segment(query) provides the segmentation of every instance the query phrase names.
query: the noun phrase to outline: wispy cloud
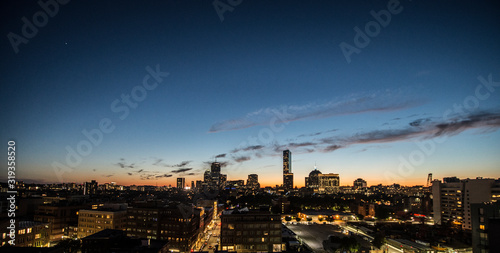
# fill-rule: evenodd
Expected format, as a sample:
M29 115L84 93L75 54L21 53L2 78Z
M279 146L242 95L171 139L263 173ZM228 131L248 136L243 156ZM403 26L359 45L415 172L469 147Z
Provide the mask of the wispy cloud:
M379 112L399 110L416 106L422 104L422 100L412 99L405 95L400 91L385 91L367 95L352 95L346 98L336 98L329 101L319 103L315 102L302 105L286 105L278 107L274 107L264 108L250 113L240 118L218 122L212 125L208 132L215 132L235 130L261 125L269 124L274 119L276 123L280 123L310 119L314 119L325 118L340 115L379 111Z
M172 170L171 173L182 173L192 170L192 168L179 168L181 169Z
M250 160L252 158L249 156L237 156L233 157L234 161L238 163L239 163Z
M412 141L416 139L425 139L434 138L442 136L453 136L470 129L479 129L487 131L497 131L500 127L500 113L495 111L483 112L467 115L456 116L446 121L435 118L422 118L410 121L409 123L398 128L386 129L379 129L348 135L333 135L304 142L289 142L282 144L274 143L262 148L262 152L257 153L247 152L240 152L234 161L238 163L251 159L252 155L256 157L269 156L273 156L286 149L291 149L298 153L325 152L331 152L358 144L378 144L407 141ZM240 147L238 151L251 150L244 147ZM366 149L361 150L366 152Z

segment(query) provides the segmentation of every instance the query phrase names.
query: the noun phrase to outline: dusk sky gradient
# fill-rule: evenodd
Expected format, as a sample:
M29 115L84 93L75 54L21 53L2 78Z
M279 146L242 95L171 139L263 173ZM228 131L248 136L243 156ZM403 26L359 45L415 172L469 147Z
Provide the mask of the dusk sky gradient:
M257 173L262 186L282 184L282 150L291 149L295 186L304 186L304 179L315 165L322 173L340 173L340 185L352 185L353 180L360 177L368 181L368 185L398 183L408 185L425 185L428 173L439 179L447 176L500 178L500 8L496 1L467 2L463 1L400 1L401 13L392 15L389 23L347 62L339 45L343 42L354 46L355 26L363 30L367 23L376 19L369 12L387 10L387 1L243 1L220 18L211 1L71 1L59 9L27 44L20 44L16 54L7 36L11 32L22 36L23 17L31 18L42 8L34 1L6 1L1 3L2 32L0 81L2 85L0 145L0 180L7 181L7 140L16 140L17 179L36 183L61 183L53 167L54 162L65 163L68 147L75 149L85 137L81 131L98 128L101 119L108 118L114 127L78 166L62 175L63 182L82 182L96 179L99 183L112 182L124 185L175 185L175 177L186 177L186 182L202 180L204 172L215 158L226 165L222 170L230 180L247 179L248 174ZM112 111L112 103L142 84L148 67L170 73L122 120L122 112Z

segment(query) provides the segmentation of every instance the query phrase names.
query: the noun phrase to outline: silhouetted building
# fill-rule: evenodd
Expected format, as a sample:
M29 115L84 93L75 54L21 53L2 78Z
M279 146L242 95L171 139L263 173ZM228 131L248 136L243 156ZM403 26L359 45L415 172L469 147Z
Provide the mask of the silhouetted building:
M98 183L94 180L90 181L92 182L85 182L84 189L84 195L95 195L97 192L98 187Z
M353 183L353 187L356 189L360 188L364 188L367 187L367 182L361 178L356 179Z
M305 178L305 186L310 189L313 189L314 191L325 192L331 192L335 189L338 188L340 179L338 174L328 173L330 174L322 174L321 171L317 170L316 166L315 166L313 171L310 172L308 177Z
M294 186L293 181L293 176L291 164L292 159L291 156L291 152L288 150L284 150L283 153L283 187L285 190L289 190L293 189Z
M73 204L69 202L63 201L62 202L40 205L37 209L35 213L34 220L38 222L44 223L48 223L49 242L56 242L62 240L64 235L65 235L64 230L70 226L77 226L78 222L78 211L87 207L86 205L78 204Z
M255 189L259 189L260 187L260 185L258 181L258 175L256 174L250 174L249 176L248 174L247 184L247 188Z
M164 240L144 239L127 237L124 231L118 230L106 229L82 239L82 252L87 253L106 253L110 252L131 253L159 253L170 252L168 246L168 241Z
M169 248L183 252L189 251L196 241L200 225L200 210L190 205L180 204L175 204L165 205L160 202L149 202L147 203L138 203L133 207L128 209L127 217L128 216L126 228L128 236L135 238L156 239L169 241Z
M319 187L319 175L322 174L321 171L317 170L316 166L315 166L314 170L310 172L308 177L305 178L305 186L308 188L314 189L318 189Z
M485 203L471 204L472 222L472 242L473 252L477 253L500 252L500 241L498 240L500 237L500 202L496 202L492 203Z
M288 150L284 150L283 153L283 174L285 174L292 173L291 164L291 151Z
M180 189L184 189L185 185L185 178L177 178L177 188Z
M246 208L243 209L223 211L221 218L221 249L224 251L251 252L282 252L282 243L281 218L279 214L270 214L269 212L255 211L250 211Z

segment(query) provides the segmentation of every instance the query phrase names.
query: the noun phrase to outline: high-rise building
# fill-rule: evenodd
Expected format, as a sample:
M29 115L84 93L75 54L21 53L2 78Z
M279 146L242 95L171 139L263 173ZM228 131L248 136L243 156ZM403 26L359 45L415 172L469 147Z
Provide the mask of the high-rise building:
M204 181L206 185L213 189L218 188L223 185L223 176L221 173L221 164L218 162L213 162L211 165L211 169L206 171L205 172L204 177Z
M483 253L494 252L500 252L500 241L497 239L500 238L500 202L494 202L492 203L487 203L471 204L472 222L472 242L473 252Z
M361 178L356 179L353 183L353 187L356 189L360 188L364 188L367 187L367 182Z
M245 208L240 210L232 210L224 211L221 217L221 248L223 251L244 252L282 252L282 245L281 216L278 214L271 214L268 212L252 211Z
M214 174L220 174L221 170L221 166L219 162L213 162L211 165L211 173Z
M283 185L284 189L289 190L293 189L294 185L293 182L293 176L291 164L291 153L289 150L285 150L284 152L283 150Z
M294 186L293 181L293 173L286 173L288 174L284 174L283 177L284 184L283 185L284 189L289 190L293 189Z
M467 179L461 180L455 177L451 178L444 178L442 182L438 180L434 180L432 183L433 205L434 221L438 224L443 224L448 221L452 221L461 224L462 228L469 230L472 228L471 215L471 204L495 201L500 200L500 180L479 178L473 179Z
M291 162L291 151L287 150L284 150L283 153L283 174L285 174L292 173Z
M92 182L85 182L84 189L84 195L95 195L97 192L98 187L98 183L94 180L90 181Z
M177 188L179 189L183 189L185 186L185 178L177 178Z
M258 181L258 175L256 174L250 174L248 175L247 184L247 188L255 189L259 189L260 187L260 185Z

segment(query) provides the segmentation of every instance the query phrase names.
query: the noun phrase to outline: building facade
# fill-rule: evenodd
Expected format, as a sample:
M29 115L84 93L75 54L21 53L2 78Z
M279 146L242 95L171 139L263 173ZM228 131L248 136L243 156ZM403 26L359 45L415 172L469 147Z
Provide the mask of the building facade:
M294 186L293 181L293 177L291 161L292 161L291 155L291 151L289 150L284 150L283 153L283 187L285 190L289 190L293 189Z
M184 189L185 185L185 178L177 178L177 188L180 189Z
M443 224L447 222L453 222L464 229L471 230L472 226L471 204L495 201L500 200L500 180L479 178L473 179L467 179L461 180L455 177L451 178L444 178L442 183L440 180L434 180L432 184L433 204L434 221L438 224Z
M497 239L500 238L500 202L495 202L491 203L485 203L473 204L471 205L472 221L472 242L473 252L481 253L496 252L500 252L500 241Z
M190 250L196 242L197 237L200 230L200 218L201 214L200 210L188 205L180 204L174 204L166 205L160 202L153 202L149 203L138 203L133 207L129 208L127 214L127 224L126 226L127 236L134 238L154 239L163 240L168 240L170 249L186 252Z
M126 206L113 208L109 207L100 208L92 210L87 210L83 209L78 212L78 238L83 238L101 231L105 229L125 230L125 227L127 219L127 213Z
M241 210L232 210L224 211L221 217L221 249L224 251L249 252L282 252L282 243L281 218L279 214L271 214L267 212L251 211L245 208Z

